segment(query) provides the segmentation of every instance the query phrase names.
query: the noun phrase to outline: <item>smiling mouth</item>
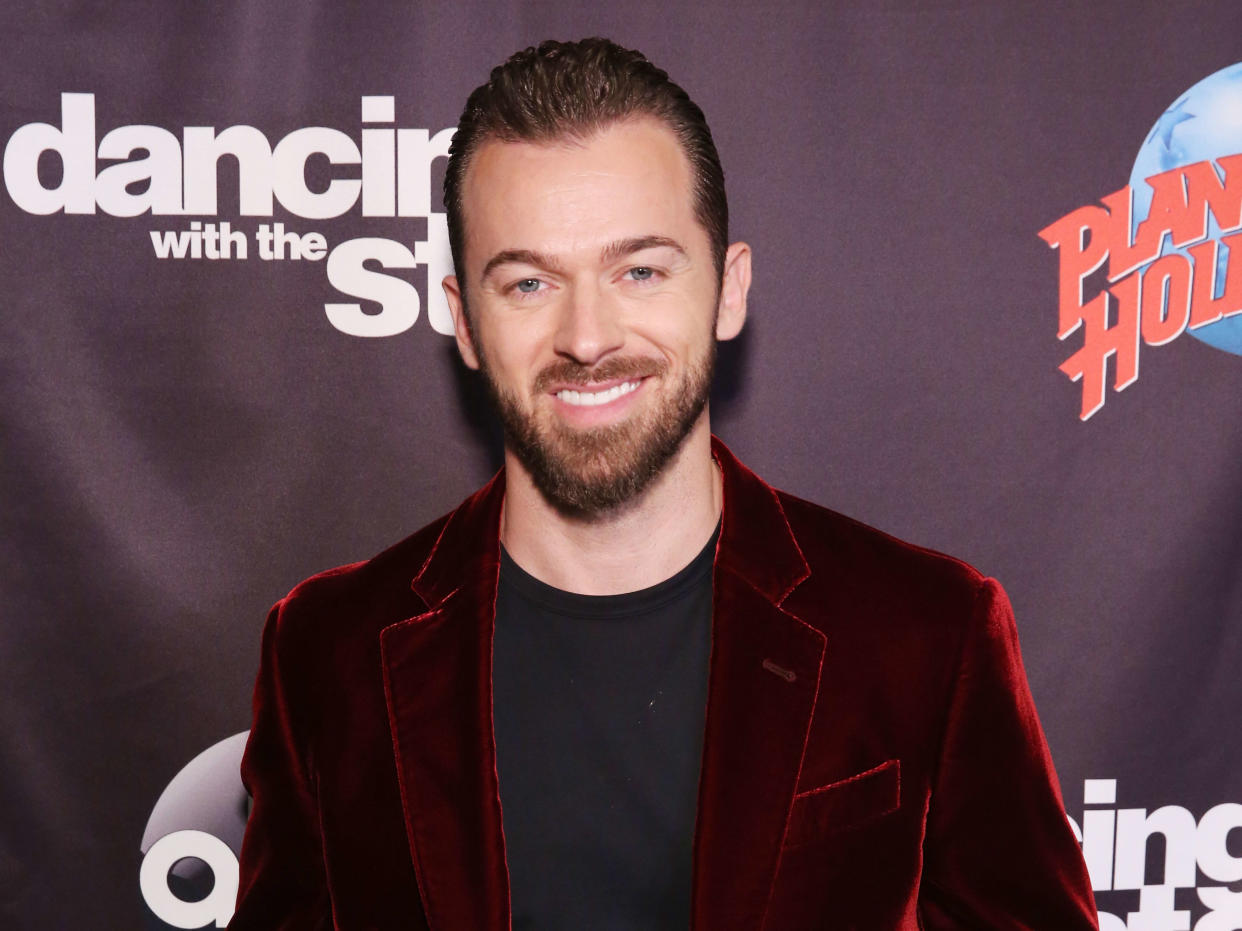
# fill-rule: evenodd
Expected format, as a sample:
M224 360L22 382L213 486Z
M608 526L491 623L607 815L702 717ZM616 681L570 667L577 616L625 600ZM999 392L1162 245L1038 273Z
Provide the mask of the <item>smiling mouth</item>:
M555 397L565 403L575 406L597 406L609 403L624 395L632 392L639 387L641 380L633 380L624 382L602 390L595 391L585 390L563 389L555 393Z

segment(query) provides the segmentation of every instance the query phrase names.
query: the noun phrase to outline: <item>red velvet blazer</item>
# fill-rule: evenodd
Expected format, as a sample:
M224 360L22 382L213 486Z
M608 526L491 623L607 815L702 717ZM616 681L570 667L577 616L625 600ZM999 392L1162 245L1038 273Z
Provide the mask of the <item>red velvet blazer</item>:
M1011 611L1000 587L961 562L892 539L842 516L769 488L716 442L724 483L723 525L715 564L713 635L693 867L693 926L696 931L793 931L797 929L1096 929L1090 883L1067 820L1021 663ZM254 801L244 843L235 929L418 929L484 931L509 928L508 883L492 734L491 661L503 473L453 512L369 561L318 575L300 585L272 610L265 632L243 777Z

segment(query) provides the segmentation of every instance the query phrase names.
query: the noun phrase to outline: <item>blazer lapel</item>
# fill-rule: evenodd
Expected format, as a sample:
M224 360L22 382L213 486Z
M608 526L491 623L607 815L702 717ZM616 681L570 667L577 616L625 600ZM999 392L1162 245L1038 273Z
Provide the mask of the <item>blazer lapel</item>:
M449 517L429 559L411 585L429 606L426 613L387 627L381 633L385 691L402 798L407 835L428 923L433 931L509 928L509 897L492 731L491 652L499 558L498 534L504 481L499 475Z
M701 931L760 929L772 888L817 694L825 647L825 635L782 609L781 603L810 574L773 490L743 466L716 440L712 449L724 476L724 513L714 575L712 655L695 841L692 927Z

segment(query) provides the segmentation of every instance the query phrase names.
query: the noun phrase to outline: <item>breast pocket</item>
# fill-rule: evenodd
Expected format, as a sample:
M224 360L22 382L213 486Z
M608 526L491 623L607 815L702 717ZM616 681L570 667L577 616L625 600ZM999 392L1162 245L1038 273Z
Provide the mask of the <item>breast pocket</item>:
M809 844L835 833L867 823L897 810L900 805L900 760L894 759L851 777L799 793L795 796L784 843L787 848Z

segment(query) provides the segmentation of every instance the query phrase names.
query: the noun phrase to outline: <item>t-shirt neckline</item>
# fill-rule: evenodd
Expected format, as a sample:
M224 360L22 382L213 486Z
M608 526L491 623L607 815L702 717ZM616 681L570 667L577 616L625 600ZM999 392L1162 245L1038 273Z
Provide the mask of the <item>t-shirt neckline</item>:
M567 617L588 619L622 619L650 613L684 596L712 572L721 526L720 521L700 552L684 567L672 576L652 586L637 591L607 595L589 595L561 590L538 579L520 567L501 543L499 584L512 590L521 597L547 611Z

